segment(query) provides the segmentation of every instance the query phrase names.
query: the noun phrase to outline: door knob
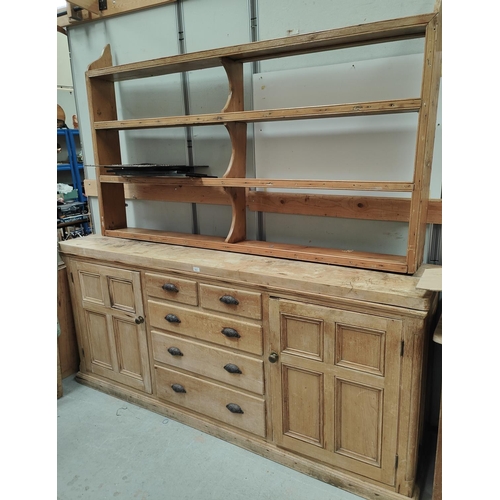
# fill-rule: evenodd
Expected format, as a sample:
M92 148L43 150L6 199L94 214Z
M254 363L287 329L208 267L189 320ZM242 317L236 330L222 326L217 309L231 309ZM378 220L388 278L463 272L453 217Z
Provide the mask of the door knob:
M279 357L277 353L273 352L269 355L269 358L268 358L271 363L275 363L277 362Z
M144 318L141 316L140 316L136 318L135 321L136 324L140 324L144 323Z

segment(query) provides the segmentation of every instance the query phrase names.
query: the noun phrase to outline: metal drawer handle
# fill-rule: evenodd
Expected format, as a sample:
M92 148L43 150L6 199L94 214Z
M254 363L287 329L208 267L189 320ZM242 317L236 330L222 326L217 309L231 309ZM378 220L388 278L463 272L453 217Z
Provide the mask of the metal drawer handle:
M184 387L182 385L178 384L174 384L171 386L174 391L174 392L179 393L186 393L186 391Z
M243 414L244 413L240 406L236 404L232 403L230 403L226 405L226 407L230 412L235 413Z
M178 293L179 291L177 287L173 284L169 283L167 283L162 286L162 289L166 291Z
M227 372L234 374L240 374L242 373L238 366L234 364L229 363L225 365L224 368Z
M167 314L165 317L166 320L171 323L181 323L180 319L177 316L173 314Z
M170 347L167 349L169 353L173 356L183 356L183 354L179 348L175 347Z
M221 331L222 334L229 338L238 338L242 337L240 335L235 329L229 328L225 327L227 328L223 328Z
M233 296L227 295L221 296L219 300L224 303L230 305L239 305L239 301L235 298Z

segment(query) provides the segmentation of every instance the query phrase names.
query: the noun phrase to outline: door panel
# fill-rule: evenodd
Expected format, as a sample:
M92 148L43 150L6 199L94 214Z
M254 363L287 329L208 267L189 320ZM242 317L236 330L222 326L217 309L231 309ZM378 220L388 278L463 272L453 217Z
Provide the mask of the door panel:
M136 299L134 292L134 282L131 280L118 279L114 276L108 276L108 287L110 299L110 308L117 309L134 314L136 311L135 307Z
M276 431L275 440L279 446L390 485L395 483L395 472L399 394L400 352L402 329L402 321L273 298L270 302L270 328L271 344L279 356L279 361L270 367L273 389L279 396L280 403L274 406L273 418Z
M101 313L86 310L85 313L88 335L90 358L91 365L95 365L108 370L113 370L113 364L111 352L111 348L106 315Z
M283 415L283 434L317 446L324 447L323 423L324 407L324 391L323 384L324 375L320 372L313 372L296 368L291 366L282 365ZM304 408L308 408L310 410L304 413Z
M136 324L119 318L113 318L115 338L115 344L116 348L118 369L119 373L142 380L143 376L142 371L141 348Z
M75 270L77 277L76 292L79 296L83 306L85 319L85 330L83 339L90 356L85 356L87 369L93 373L142 391L152 393L146 332L143 318L144 313L139 272L82 262L75 262Z
M383 393L382 389L366 386L336 377L335 386L336 399L335 418L335 427L336 431L335 452L380 467L381 461L382 429L382 411Z
M384 377L385 359L385 331L379 331L371 329L363 329L354 327L349 325L337 324L336 333L336 348L335 365L342 366L379 375Z

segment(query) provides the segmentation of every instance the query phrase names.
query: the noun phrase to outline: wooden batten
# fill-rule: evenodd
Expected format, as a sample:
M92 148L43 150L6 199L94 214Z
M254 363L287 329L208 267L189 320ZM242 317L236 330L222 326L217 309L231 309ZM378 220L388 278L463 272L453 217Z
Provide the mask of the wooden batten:
M202 126L224 124L234 122L251 122L255 123L259 122L282 121L309 119L345 117L416 112L420 111L420 99L398 99L398 100L362 102L351 104L324 105L316 106L250 111L240 111L180 116L121 120L105 120L95 121L95 130L119 130L163 128L185 126Z
M257 212L292 214L372 220L379 220L401 222L409 222L410 198L381 197L299 194L246 190L246 205L249 210ZM128 183L124 185L126 199L135 200L163 201L182 202L220 205L230 205L231 201L222 187L206 186L167 185ZM430 199L426 222L430 224L442 224L442 201L438 199ZM96 180L85 179L85 192L87 196L97 196Z
M99 116L111 119L116 119L117 115L114 83L103 81L90 83L88 76L86 80L89 104L93 148L95 164L121 164L121 158L118 131L97 131L94 125ZM100 181L100 170L96 169L101 231L126 227L125 198L123 184L105 184ZM89 65L88 70L104 67L112 65L111 47L108 43L99 59Z
M424 66L422 80L422 108L419 116L414 173L415 190L412 194L410 212L409 233L407 254L409 274L415 272L422 263L425 240L425 228L428 205L436 123L441 71L441 53L440 49L441 29L441 21L439 11L427 25L424 55Z
M157 6L174 3L178 0L123 0L107 2L107 8L101 11L96 7L98 4L97 0L77 0L72 2L67 2L67 4L74 4L82 7L87 10L81 11L82 15L81 20L72 20L68 14L57 17L57 23L58 27L65 27L74 24L78 24L98 21L101 19L134 12ZM68 11L71 13L71 9L68 7Z
M232 187L250 187L271 188L304 189L345 190L389 192L412 192L413 188L413 183L409 182L387 181L342 181L320 180L296 179L268 179L231 177L215 178L194 178L190 179L161 177L156 177L154 183L158 185L171 186L175 185L196 187L209 186ZM101 167L100 181L103 183L134 184L151 184L151 177L127 177L115 175L105 175L106 167Z
M247 191L247 205L250 210L262 212L289 214L311 215L325 217L402 222L408 222L410 214L410 199L406 198L355 196L325 195L282 193L255 191ZM430 200L427 223L441 224L441 200Z
M221 66L224 59L229 58L234 61L247 62L297 55L308 53L346 48L423 37L428 23L432 18L434 14L424 14L405 18L369 23L348 27L303 34L290 37L248 43L234 46L208 50L156 59L106 68L93 69L89 73L89 77L93 79L105 79L113 81L120 81L158 76L180 72L212 68Z

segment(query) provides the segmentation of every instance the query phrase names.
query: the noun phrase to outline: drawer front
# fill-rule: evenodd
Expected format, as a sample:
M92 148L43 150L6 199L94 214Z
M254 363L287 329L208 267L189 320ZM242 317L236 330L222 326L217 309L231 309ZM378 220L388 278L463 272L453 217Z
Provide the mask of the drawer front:
M261 398L244 394L236 390L229 389L176 371L161 367L155 366L157 393L160 399L186 408L235 427L265 438L265 401ZM186 392L175 392L172 386L178 389ZM227 408L228 404L233 411Z
M227 317L210 314L183 308L166 303L152 300L148 300L150 323L153 327L196 338L259 355L263 354L262 326ZM169 317L170 321L165 318Z
M198 300L197 285L195 281L182 279L172 276L149 273L145 273L145 277L146 291L148 295L168 300L190 305L198 305Z
M208 346L195 341L185 339L165 333L161 333L153 330L152 334L153 356L156 361L192 372L259 394L264 394L263 361L229 351Z
M254 319L262 319L262 301L260 293L239 290L231 288L200 284L200 302L202 307L208 309L212 310Z

